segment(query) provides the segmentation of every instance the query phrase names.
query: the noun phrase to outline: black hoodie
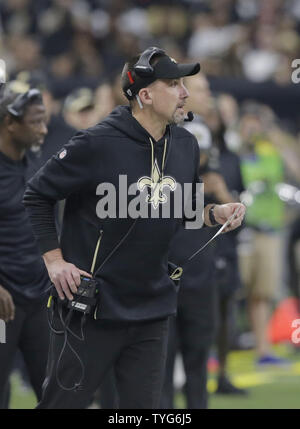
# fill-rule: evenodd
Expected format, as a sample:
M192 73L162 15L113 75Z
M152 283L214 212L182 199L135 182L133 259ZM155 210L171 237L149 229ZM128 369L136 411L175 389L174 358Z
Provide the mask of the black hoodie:
M39 161L35 154L31 156L26 155L22 160L17 161L10 158L0 151L0 284L10 292L15 303L22 306L32 303L32 300L40 300L45 298L47 289L49 289L50 283L46 268L38 250L36 242L33 235L32 227L22 204L22 200L28 179L39 169Z
M117 203L117 218L100 219L96 213L96 206L100 199L96 193L97 185L107 182L116 186L118 202L119 175L127 175L128 184L136 183L142 176L150 176L154 158L161 170L164 149L166 145L164 176L172 176L179 184L198 182L199 147L194 136L182 128L172 125L167 127L165 135L158 143L150 135L133 117L129 107L119 106L104 120L96 126L80 132L56 155L32 178L25 193L24 203L29 213L37 240L42 253L61 247L64 259L74 264L80 269L90 271L94 252L99 235L102 234L101 243L96 265L96 270L115 247L121 244L96 275L100 285L100 301L98 317L103 319L137 321L161 318L176 313L176 289L168 274L167 267L169 244L183 219L173 218L138 218L133 228L124 241L120 243L134 221L132 218L119 218L118 213L119 207ZM66 202L62 232L59 246L53 218L53 205L55 201L66 198ZM152 139L154 152L152 152L150 139Z

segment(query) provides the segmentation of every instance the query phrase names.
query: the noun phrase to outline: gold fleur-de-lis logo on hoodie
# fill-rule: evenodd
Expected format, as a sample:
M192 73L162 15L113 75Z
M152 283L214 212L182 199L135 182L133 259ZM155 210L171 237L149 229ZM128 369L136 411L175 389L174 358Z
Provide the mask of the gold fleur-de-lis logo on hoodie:
M152 171L152 177L145 176L139 179L137 183L137 187L141 192L145 187L149 187L151 192L147 197L146 201L152 204L155 210L159 204L164 204L167 200L167 195L163 193L164 187L167 187L173 191L176 189L177 184L174 178L170 176L162 176L161 174L156 159Z

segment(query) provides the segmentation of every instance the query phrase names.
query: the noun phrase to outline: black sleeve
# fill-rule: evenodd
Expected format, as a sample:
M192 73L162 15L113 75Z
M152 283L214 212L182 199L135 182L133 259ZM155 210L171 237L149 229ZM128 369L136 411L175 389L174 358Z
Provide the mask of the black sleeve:
M23 201L33 227L34 234L37 240L39 248L42 254L59 247L54 214L54 205L56 201L64 199L70 195L90 185L92 173L92 163L95 158L91 152L90 143L88 136L86 132L79 132L70 141L37 172L29 182L25 192Z

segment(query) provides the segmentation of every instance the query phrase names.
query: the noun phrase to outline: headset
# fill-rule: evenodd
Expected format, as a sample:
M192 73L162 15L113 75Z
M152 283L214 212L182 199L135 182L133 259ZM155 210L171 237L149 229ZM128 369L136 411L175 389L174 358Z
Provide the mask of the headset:
M24 93L18 95L12 103L7 106L7 111L13 116L19 118L24 115L24 109L25 107L28 103L29 102L33 100L37 100L42 103L42 97L41 92L37 89L33 88Z
M140 57L136 64L134 66L134 70L136 74L142 77L152 77L154 73L154 69L151 65L150 62L153 56L158 54L162 55L166 55L165 51L157 47L150 47L143 52Z
M135 80L132 75L131 71L127 71L127 75L129 80L129 84L123 89L125 95L128 100L132 100L135 96L139 104L142 109L143 107L139 98L137 94L140 88L144 85L146 86L150 84L155 81L154 70L150 63L150 62L154 55L166 55L165 51L157 47L150 47L145 50L140 56L139 60L134 65L133 69L138 78L143 79L143 81L139 80L140 79Z

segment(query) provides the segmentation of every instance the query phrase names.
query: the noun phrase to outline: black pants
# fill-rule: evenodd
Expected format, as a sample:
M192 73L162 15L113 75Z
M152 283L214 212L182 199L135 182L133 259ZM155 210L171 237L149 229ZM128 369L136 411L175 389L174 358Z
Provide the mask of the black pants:
M100 387L97 391L94 400L95 403L99 405L101 409L115 409L119 408L119 401L117 389L116 384L116 380L115 375L113 367L106 375L103 380Z
M161 403L161 408L170 409L174 407L174 386L173 382L174 368L176 353L179 350L182 356L186 378L184 392L186 396L187 404L187 408L192 409L207 409L208 398L206 385L207 383L207 361L210 348L213 339L214 327L211 320L212 316L214 301L213 303L214 295L208 296L204 304L201 301L202 294L195 291L187 291L181 290L179 301L177 317L170 319L167 362L166 367L166 371Z
M132 324L122 324L99 320L95 321L91 317L87 317L83 330L84 337L83 341L68 333L68 339L69 343L80 358L84 366L84 375L81 388L76 390L65 390L66 388L70 389L80 380L82 373L82 368L78 359L69 347L65 347L64 351L61 355L64 341L64 335L58 334L51 334L50 358L48 362L47 375L44 385L43 397L37 408L50 409L65 409L86 408L91 402L94 394L112 365L114 368L119 399L119 407L124 409L133 408L157 408L159 403L165 366L167 339L168 319ZM69 326L76 335L80 335L80 329L81 314L74 312ZM57 310L54 314L56 328L60 328L57 316Z
M15 301L16 308L15 319L6 324L6 344L0 344L0 408L7 408L8 381L13 365L15 356L19 348L22 353L29 373L30 381L38 400L40 400L42 391L42 384L45 377L49 344L49 329L47 321L46 306L46 302L36 302L21 306Z

